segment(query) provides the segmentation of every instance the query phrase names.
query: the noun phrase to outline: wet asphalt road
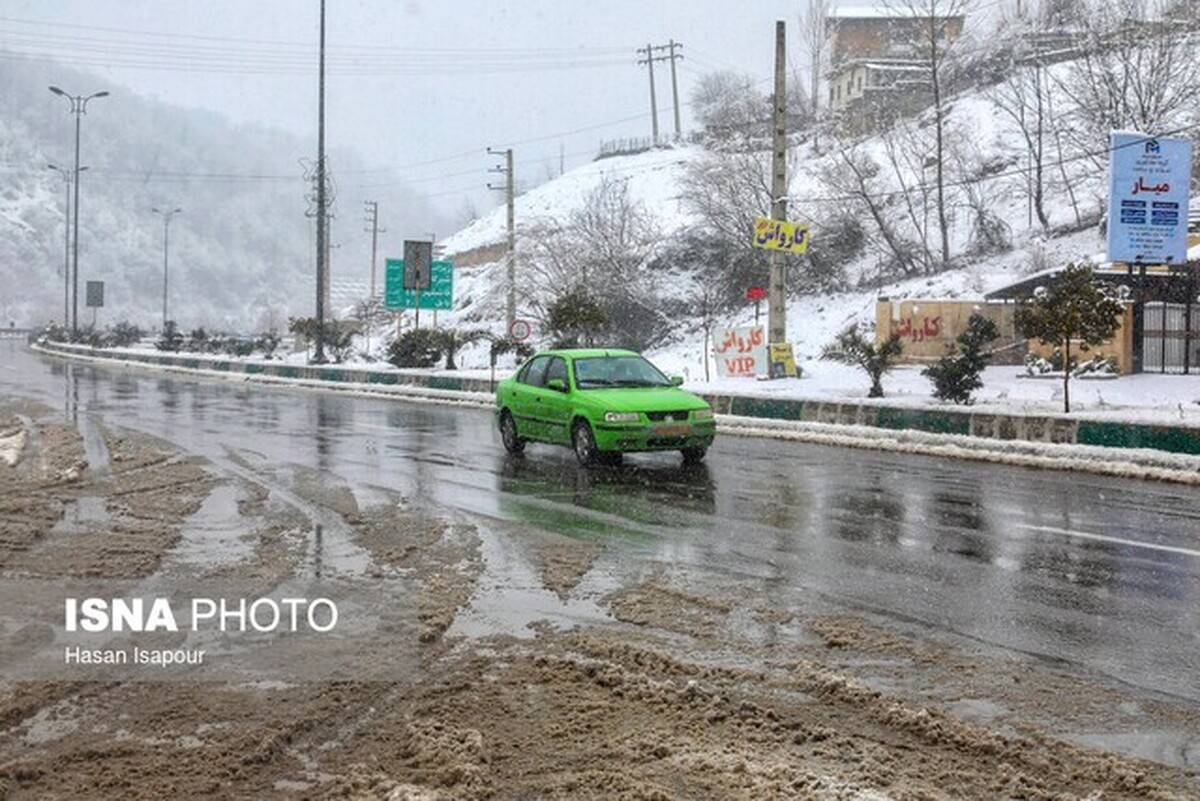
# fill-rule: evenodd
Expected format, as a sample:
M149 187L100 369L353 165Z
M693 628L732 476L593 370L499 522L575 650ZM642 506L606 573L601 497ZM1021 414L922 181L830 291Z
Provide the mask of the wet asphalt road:
M488 412L206 381L64 363L30 353L17 341L0 341L0 396L34 398L81 422L99 421L156 435L221 463L238 454L264 464L309 467L337 477L362 496L387 489L411 500L514 524L542 528L615 547L632 562L665 563L724 581L752 581L779 606L799 608L818 603L892 616L898 620L1101 673L1134 687L1200 702L1200 492L1194 488L867 451L720 436L704 464L683 469L677 454L632 456L620 468L580 469L567 449L531 445L523 458L506 457Z

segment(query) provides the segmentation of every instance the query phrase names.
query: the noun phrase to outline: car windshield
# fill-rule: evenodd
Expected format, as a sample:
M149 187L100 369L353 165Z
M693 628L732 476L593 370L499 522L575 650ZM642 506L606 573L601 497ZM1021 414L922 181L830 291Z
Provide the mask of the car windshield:
M580 389L588 389L622 387L660 387L671 386L671 382L652 364L640 356L605 356L576 359L574 365L576 386Z

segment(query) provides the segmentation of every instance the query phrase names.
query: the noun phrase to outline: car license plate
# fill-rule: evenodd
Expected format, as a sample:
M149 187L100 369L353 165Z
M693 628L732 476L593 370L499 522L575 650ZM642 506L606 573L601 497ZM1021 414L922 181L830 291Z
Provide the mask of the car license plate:
M685 436L689 434L690 429L688 425L684 424L682 425L664 425L658 426L655 430L655 435L663 437L672 437Z

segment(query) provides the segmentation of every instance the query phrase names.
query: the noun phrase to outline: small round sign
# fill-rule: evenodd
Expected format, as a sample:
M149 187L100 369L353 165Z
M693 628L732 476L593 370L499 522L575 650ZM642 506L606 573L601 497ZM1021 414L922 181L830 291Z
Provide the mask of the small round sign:
M532 333L532 324L527 320L518 318L513 320L508 329L510 337L517 342L522 342L529 338Z

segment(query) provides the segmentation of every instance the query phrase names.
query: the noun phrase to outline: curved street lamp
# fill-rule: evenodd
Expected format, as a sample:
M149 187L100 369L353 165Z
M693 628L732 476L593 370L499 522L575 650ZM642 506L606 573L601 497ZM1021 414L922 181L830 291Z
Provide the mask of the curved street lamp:
M86 111L87 102L92 99L108 96L109 92L103 91L88 95L71 95L53 84L49 89L52 93L66 98L71 104L71 112L76 115L75 136L74 192L74 204L72 245L71 296L71 330L73 339L77 338L78 330L77 321L78 299L78 252L79 230L79 176L81 171L80 162L80 139L81 117Z
M182 208L164 209L157 208L152 208L153 213L162 215L164 224L163 243L163 288L162 311L162 330L165 331L168 319L168 264L169 242L169 228L172 217L181 212Z

